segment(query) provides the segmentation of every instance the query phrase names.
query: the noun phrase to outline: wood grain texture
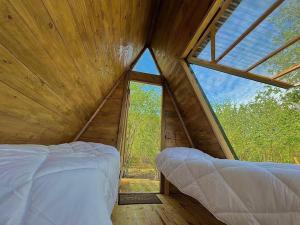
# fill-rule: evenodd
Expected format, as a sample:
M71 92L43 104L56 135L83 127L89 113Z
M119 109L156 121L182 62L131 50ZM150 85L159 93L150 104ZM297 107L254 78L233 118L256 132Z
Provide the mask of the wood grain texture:
M2 86L0 94L0 122L2 128L0 132L0 143L26 143L55 144L70 141L83 126L112 87L124 72L128 70L131 63L145 45L155 2L154 0L106 0L102 1L86 0L9 0L0 2L0 85Z
M213 1L208 0L204 1L189 0L187 1L162 1L160 12L158 16L156 26L151 45L157 62L163 75L167 81L171 91L174 96L182 117L193 142L196 148L200 149L215 157L226 158L202 107L183 68L179 62L179 59L186 47L197 30L199 25Z
M114 225L181 225L225 225L218 220L205 208L198 202L194 200L187 196L180 194L175 195L168 196L164 195L158 195L163 204L154 204L132 205L116 205L113 211L112 216L112 221Z
M162 80L162 76L160 75L155 75L141 72L131 71L130 70L129 78L131 81L135 81L143 83L152 85L156 85L161 86L163 82Z
M122 111L122 104L124 96L126 92L126 87L125 89L127 79L124 77L111 95L107 98L105 103L97 114L91 122L83 134L79 137L78 141L85 141L105 144L110 145L117 147L118 143L119 130Z
M180 120L178 113L177 113L173 102L171 98L172 98L166 88L164 86L163 91L163 98L162 117L163 123L162 131L164 135L163 137L164 139L164 146L162 146L162 149L170 147L191 147L191 145L186 134L184 130L183 125Z

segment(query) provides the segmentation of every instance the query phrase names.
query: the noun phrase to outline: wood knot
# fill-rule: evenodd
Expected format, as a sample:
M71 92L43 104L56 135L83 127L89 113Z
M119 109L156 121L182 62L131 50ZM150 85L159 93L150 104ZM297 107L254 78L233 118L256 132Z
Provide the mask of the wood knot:
M53 24L51 22L48 24L51 30L53 28Z
M4 62L2 63L9 64L13 64L11 62L5 59L1 60Z
M10 20L13 18L11 17L13 16L9 15L6 17Z

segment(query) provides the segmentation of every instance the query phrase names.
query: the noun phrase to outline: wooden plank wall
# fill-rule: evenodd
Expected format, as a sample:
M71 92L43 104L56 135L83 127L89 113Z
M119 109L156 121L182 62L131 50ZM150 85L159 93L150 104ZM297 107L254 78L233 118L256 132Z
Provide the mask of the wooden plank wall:
M159 67L168 83L176 101L184 122L192 140L196 148L200 149L215 157L226 158L216 136L214 133L206 115L196 95L184 69L180 63L179 59L190 40L193 36L202 20L206 14L213 0L200 1L196 0L189 0L187 1L161 1L160 11L157 19L152 41L150 44Z
M78 139L80 141L85 141L105 144L117 147L118 143L118 137L121 117L122 109L122 104L124 96L127 92L127 80L125 76L124 77L111 95L107 99L103 106L91 122L87 128Z
M0 2L0 139L0 143L26 143L55 144L72 140L95 111L97 107L123 73L128 70L130 65L144 46L149 32L155 0L113 0L101 1L79 0L8 0Z
M162 149L173 147L192 147L190 142L185 131L182 123L177 112L175 108L176 106L174 100L170 94L166 86L164 86L163 91L162 114L162 145ZM167 194L172 193L180 193L180 191L173 185L167 181L163 175L161 175L161 193Z
M176 111L170 95L167 90L167 88L163 88L163 96L162 117L162 130L163 134L162 138L163 140L163 144L162 149L170 147L191 147L191 145L185 132L182 124Z

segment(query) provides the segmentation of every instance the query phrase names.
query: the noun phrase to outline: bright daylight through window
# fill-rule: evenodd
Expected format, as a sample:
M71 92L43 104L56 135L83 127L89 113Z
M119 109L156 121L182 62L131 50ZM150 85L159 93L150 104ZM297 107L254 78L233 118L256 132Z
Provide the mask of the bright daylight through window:
M294 163L300 160L300 93L299 89L300 73L300 1L296 0L277 1L273 0L264 1L254 0L244 0L242 1L235 1L213 26L215 26L197 46L192 52L190 56L191 67L200 86L206 95L235 152L241 160L258 161L266 161ZM241 76L249 79L234 76L230 73L232 69L241 71ZM250 80L257 75L263 77L263 82L257 82L257 79ZM290 89L284 89L280 82L292 85ZM273 81L277 82L274 86L270 85Z

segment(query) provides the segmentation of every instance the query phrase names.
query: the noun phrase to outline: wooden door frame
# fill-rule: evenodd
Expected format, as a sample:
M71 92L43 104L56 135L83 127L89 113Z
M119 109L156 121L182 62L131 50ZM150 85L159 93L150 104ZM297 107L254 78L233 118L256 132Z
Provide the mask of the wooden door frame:
M134 71L132 71L132 70L128 72L125 83L124 88L125 88L124 93L124 98L123 96L121 115L119 126L118 143L118 148L120 152L121 160L120 179L120 181L123 175L122 172L123 157L125 148L126 133L127 127L128 115L130 104L130 83L131 81L141 83L158 86L161 86L162 90L161 117L161 142L160 151L163 150L164 138L165 138L164 134L163 123L164 119L163 118L163 104L164 98L163 100L164 84L164 80L162 76L161 75L157 75L146 73ZM160 191L157 193L163 193L163 184L162 175L161 175L159 180L160 184ZM120 189L120 184L119 186L119 191Z

